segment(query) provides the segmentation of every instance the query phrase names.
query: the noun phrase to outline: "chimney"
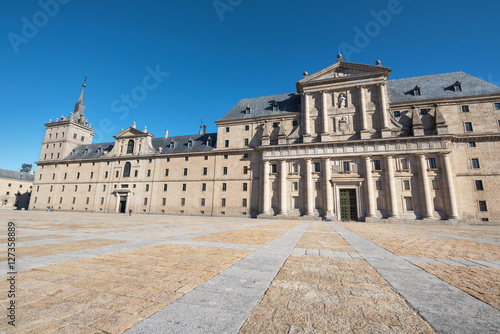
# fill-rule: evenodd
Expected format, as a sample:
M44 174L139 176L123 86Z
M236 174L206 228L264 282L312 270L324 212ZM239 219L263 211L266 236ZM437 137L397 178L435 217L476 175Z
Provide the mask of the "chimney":
M207 134L206 133L206 129L207 127L205 124L203 127L203 135Z
M169 138L168 137L169 130L167 128L165 131L165 138Z

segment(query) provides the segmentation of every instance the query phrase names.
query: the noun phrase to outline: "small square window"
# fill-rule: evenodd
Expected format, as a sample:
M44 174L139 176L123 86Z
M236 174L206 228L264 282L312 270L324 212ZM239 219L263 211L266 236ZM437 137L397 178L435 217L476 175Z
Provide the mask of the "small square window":
M467 113L465 112L469 112L469 106L467 105L465 105L461 107L462 111L462 112Z
M476 169L479 168L480 168L479 160L477 158L473 158L472 161L472 168Z
M247 154L249 153L244 153L243 156L244 159L247 159L249 155Z
M468 146L471 147L476 147L476 142L472 141L468 143Z
M407 191L411 190L410 185L410 180L403 180L403 188L406 192Z
M483 184L482 180L475 180L475 186L477 191L482 191L484 190L483 185Z
M204 160L208 160L208 156L204 156Z
M169 162L170 162L170 158L167 158L166 161Z
M470 132L474 131L473 130L472 123L470 122L465 122L465 131Z
M495 103L495 105L494 105L496 110L500 110L500 103Z
M420 109L420 115L427 115L428 113L428 109Z
M245 131L249 131L249 125L245 125Z
M374 169L378 171L382 170L381 169L381 161L379 160L375 160L373 161L374 165Z
M396 118L401 116L400 111L395 111L393 112L394 116L395 118L396 116Z
M188 161L189 159L189 157L185 157L185 161Z
M225 130L225 132L230 132L230 128L228 127L226 127Z
M298 121L297 120L293 120L292 122L292 126L296 127L297 125L298 127Z
M228 159L228 155L224 155L224 159Z
M278 122L274 122L273 124L273 128L278 128L279 124Z
M479 201L479 211L486 212L487 210L488 212L487 207L486 201Z

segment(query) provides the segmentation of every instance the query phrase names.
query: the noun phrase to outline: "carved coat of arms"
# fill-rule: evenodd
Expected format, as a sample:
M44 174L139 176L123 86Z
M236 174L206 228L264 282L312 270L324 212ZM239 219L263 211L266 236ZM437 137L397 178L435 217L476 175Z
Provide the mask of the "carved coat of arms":
M343 116L339 118L338 123L338 128L340 132L344 133L348 131L349 131L349 121L347 117Z

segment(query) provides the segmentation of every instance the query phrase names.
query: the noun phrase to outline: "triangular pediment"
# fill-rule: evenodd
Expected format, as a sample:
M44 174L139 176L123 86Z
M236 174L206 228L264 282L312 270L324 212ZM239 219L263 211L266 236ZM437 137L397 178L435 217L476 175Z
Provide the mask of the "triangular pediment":
M131 127L121 131L120 133L113 137L116 139L124 138L137 137L152 136L151 134L147 133L145 133L135 128Z
M306 84L316 82L321 82L326 81L351 79L361 78L369 76L388 76L392 69L386 67L361 64L340 61L324 69L306 77L299 81L299 84Z

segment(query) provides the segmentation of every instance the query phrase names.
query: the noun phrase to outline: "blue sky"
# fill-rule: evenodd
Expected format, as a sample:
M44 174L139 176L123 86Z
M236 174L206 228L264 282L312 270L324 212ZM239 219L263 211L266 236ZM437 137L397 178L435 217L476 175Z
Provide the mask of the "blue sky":
M147 126L150 133L161 137L168 128L171 136L197 133L202 118L211 133L216 131L215 122L243 98L293 92L304 71L311 74L334 63L340 46L346 60L373 65L378 58L383 65L393 69L390 79L458 71L464 71L500 86L500 67L498 61L500 50L500 2L496 0L471 1L383 0L336 1L326 0L299 1L225 0L164 1L94 0L43 0L38 1L1 1L0 6L0 93L0 111L3 123L0 139L2 143L0 168L17 169L24 163L33 163L38 160L47 122L70 113L79 97L84 75L88 76L85 99L86 107L85 113L96 132L95 142L113 141L112 137L135 121L139 129Z

